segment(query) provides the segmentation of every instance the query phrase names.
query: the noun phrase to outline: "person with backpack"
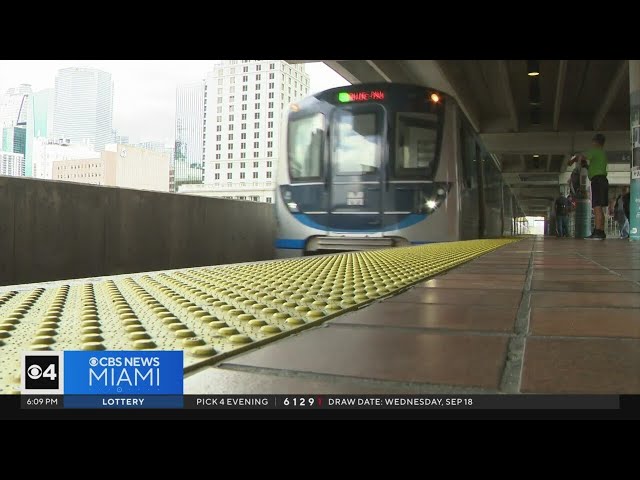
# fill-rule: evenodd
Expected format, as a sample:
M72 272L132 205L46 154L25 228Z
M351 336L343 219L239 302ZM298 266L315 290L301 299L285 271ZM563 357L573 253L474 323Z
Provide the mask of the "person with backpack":
M568 224L568 216L570 205L568 198L561 193L555 201L556 231L558 238L565 237L569 237Z
M583 155L577 155L571 158L569 165L577 162L588 167L588 177L591 183L591 188L592 206L595 216L595 226L591 235L586 239L597 240L603 240L607 238L604 230L605 216L604 208L608 208L608 187L607 170L608 160L603 148L605 143L605 136L601 134L596 134L592 140L593 147Z

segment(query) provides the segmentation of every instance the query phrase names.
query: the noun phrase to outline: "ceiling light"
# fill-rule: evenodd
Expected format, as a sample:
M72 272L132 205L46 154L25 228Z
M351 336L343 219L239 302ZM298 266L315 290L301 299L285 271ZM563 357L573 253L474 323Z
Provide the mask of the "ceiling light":
M528 60L527 63L527 74L532 77L541 75L540 74L539 61L537 60Z

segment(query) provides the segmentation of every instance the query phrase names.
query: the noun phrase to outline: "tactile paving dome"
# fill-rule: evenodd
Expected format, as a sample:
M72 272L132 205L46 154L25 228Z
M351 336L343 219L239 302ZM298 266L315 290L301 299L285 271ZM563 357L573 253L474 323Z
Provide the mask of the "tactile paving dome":
M96 281L61 282L27 290L17 288L0 291L0 392L17 393L20 385L20 353L29 350L185 350L185 371L218 361L232 353L238 353L402 290L415 283L514 241L516 239L493 239L446 243L246 264L238 264L104 278Z

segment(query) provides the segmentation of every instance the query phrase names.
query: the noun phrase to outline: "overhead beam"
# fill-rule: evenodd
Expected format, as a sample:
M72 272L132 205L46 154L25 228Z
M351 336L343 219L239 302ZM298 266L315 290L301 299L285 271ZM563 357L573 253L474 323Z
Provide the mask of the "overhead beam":
M536 153L542 155L566 155L589 148L595 131L582 131L578 132L531 132L509 133L489 133L480 135L488 151L497 154L527 154ZM605 131L607 151L627 151L629 147L629 131Z
M509 72L506 60L497 60L498 72L501 85L505 98L510 119L512 131L517 132L518 130L518 118L517 111L509 77Z
M630 176L629 172L615 171L613 172L608 172L607 178L609 185L630 185ZM564 172L559 175L559 184L566 184L570 178L571 172Z
M542 203L547 201L552 198L552 195L543 195L532 197L534 196L522 196L522 194L519 198L522 202L535 203Z
M547 176L552 177L560 174L557 172L531 171L523 170L508 170L503 172L505 176L521 175L534 176L537 178L541 178L543 176Z
M377 82L416 83L412 75L403 66L401 61L395 60L325 60L324 63L352 84Z
M344 65L337 60L324 60L323 62L346 80L352 84L356 84L368 81L370 80L363 80L359 79L357 75Z
M623 60L618 67L607 89L602 102L593 119L593 130L599 130L617 95L622 85L626 75L629 61Z
M548 190L549 192L554 191L555 193L555 185L543 185L521 184L512 184L512 190L516 191L525 190L527 191L535 189L537 193L542 194L540 195L547 193L542 190Z
M561 111L561 107L565 83L567 66L567 60L560 60L559 63L558 75L556 89L556 93L554 101L553 120L553 130L557 132L558 128L559 120Z
M518 198L521 200L534 199L549 198L555 194L556 189L551 187L544 187L534 191L533 189L524 190L524 192L519 192L521 193ZM534 196L532 195L533 193L537 194ZM526 195L526 193L531 194L531 195Z
M415 79L412 74L407 71L403 66L402 62L397 60L365 60L386 82L407 83L415 83Z

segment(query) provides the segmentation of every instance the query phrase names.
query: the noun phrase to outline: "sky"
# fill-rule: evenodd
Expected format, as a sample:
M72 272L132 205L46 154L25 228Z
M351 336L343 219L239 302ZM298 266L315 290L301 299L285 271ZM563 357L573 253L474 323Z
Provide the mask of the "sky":
M175 125L175 89L178 84L197 81L204 78L218 60L63 60L0 60L0 93L5 93L7 89L26 83L31 85L34 92L48 88L53 88L57 70L69 67L92 67L111 73L114 84L114 105L113 126L120 135L128 135L132 143L147 141L163 141L167 144L173 144ZM311 93L339 86L349 85L346 81L323 63L310 63L305 66L310 78Z

